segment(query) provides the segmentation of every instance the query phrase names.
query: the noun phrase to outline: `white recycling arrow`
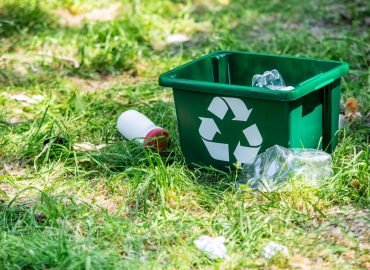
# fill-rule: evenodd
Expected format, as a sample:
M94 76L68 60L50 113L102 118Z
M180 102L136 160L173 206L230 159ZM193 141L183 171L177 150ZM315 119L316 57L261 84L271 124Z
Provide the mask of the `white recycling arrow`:
M247 121L248 118L251 113L252 109L248 110L248 109L243 101L237 98L223 97L223 98L227 103L231 109L235 116L233 119L233 120L240 121Z
M225 161L229 161L229 149L228 144L219 143L215 142L208 141L204 139L202 139L211 157L217 160Z
M248 142L251 146L260 146L263 140L258 128L256 124L254 124L249 127L243 130L243 132Z
M224 100L223 99L219 97L215 97L212 101L208 108L208 110L222 120L227 112L228 111L228 107Z
M215 159L228 162L230 160L229 145L225 143L212 142L217 133L221 133L213 118L198 117L201 121L199 129L199 134L208 151L210 156ZM208 108L209 111L220 119L223 120L229 108L230 108L234 115L233 120L246 122L251 114L252 109L248 109L244 102L241 99L228 97L214 97L211 102ZM241 145L239 140L238 144L233 153L236 160L242 163L253 163L261 147L263 139L256 124L253 124L242 131L248 142L249 147Z
M260 149L260 147L249 147L241 146L240 142L239 142L233 154L235 155L236 160L242 163L250 164L254 162L255 158L257 155Z
M212 118L207 118L199 117L200 121L201 119L201 124L199 128L199 134L204 138L208 140L213 140L213 139L216 134L216 133L220 133L220 131L217 126L215 122Z

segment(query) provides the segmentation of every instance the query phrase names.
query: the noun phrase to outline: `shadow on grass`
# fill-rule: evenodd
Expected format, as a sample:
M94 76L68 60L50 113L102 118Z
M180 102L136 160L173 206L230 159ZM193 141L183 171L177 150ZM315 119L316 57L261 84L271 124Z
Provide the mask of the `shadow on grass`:
M34 33L49 29L55 24L55 19L41 7L40 1L35 1L31 3L26 3L19 1L15 2L6 3L1 7L0 12L0 37L9 37L15 35L23 35L26 33Z
M24 1L11 1L0 5L0 39L4 37L4 51L13 51L19 47L19 42L28 42L37 38L41 39L40 34L44 36L57 36L61 31L71 39L78 38L77 54L76 55L77 59L61 56L48 56L54 63L46 65L49 72L61 72L65 75L73 74L86 77L88 73L95 72L106 74L116 73L119 71L133 71L136 60L137 43L140 36L135 35L127 37L125 33L129 32L132 22L129 20L123 20L108 22L96 22L92 24L85 24L78 28L70 27L65 27L59 24L58 17L46 11L42 6L41 1L22 2ZM8 71L7 73L0 74L0 81L11 82L13 81L22 83L23 81L18 80L15 75ZM36 69L44 69L43 61L37 61ZM114 40L110 37L114 35Z

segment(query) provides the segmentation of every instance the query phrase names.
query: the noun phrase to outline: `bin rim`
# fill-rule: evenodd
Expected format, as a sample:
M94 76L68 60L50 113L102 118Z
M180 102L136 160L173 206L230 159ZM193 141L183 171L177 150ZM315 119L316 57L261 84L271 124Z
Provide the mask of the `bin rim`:
M171 87L175 89L179 89L198 92L210 93L220 95L225 95L262 99L286 101L292 101L300 98L325 86L349 72L349 67L348 63L341 61L329 60L281 55L249 52L222 50L210 53L186 63L160 75L159 78L159 85L166 87ZM208 57L225 55L234 53L241 54L259 55L283 58L291 58L295 59L316 61L323 62L329 62L339 64L338 66L326 72L318 74L301 83L294 90L274 90L267 88L262 88L249 86L230 84L210 82L178 78L174 77L176 72Z

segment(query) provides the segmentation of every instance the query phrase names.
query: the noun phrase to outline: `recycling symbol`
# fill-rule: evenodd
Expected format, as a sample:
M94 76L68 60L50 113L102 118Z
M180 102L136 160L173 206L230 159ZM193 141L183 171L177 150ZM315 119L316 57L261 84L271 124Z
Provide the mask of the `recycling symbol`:
M222 134L213 118L198 117L201 121L199 129L199 133L211 157L214 159L227 162L230 161L230 152L231 150L236 160L242 163L253 163L260 149L263 139L256 124L249 125L242 132L246 138L249 146L241 146L240 139L235 149L229 149L229 144L212 141L217 133ZM253 109L248 109L244 102L241 99L228 97L214 97L207 110L222 121L230 108L235 117L231 121L238 121L247 122L248 119Z

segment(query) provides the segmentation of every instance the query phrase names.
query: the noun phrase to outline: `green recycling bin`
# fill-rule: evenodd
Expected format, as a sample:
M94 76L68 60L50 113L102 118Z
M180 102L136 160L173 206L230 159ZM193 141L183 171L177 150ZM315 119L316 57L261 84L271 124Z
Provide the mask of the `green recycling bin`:
M162 74L159 78L159 85L173 88L181 148L186 161L190 165L196 164L210 166L224 170L236 162L245 163L253 162L257 154L276 144L290 148L319 148L331 153L337 144L336 133L338 129L338 121L340 106L340 78L349 71L348 64L344 62L265 54L230 51L222 51L209 54ZM277 69L284 79L286 85L293 86L294 90L274 90L266 88L251 87L253 74L260 74L273 69Z

